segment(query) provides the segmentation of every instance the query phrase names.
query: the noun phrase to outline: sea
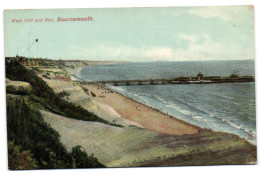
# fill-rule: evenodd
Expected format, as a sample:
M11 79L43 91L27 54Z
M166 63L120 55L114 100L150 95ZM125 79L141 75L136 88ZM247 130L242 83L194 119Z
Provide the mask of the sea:
M112 89L126 96L172 116L200 127L210 129L214 131L228 132L239 136L248 140L251 144L256 144L256 116L255 93L255 82L233 83L209 84L184 84L178 85L174 84L156 85L151 85L147 84L141 85L133 85L129 86L121 85L117 86L107 85ZM234 72L240 76L255 76L254 60L227 60L225 61L196 61L174 62L169 61L143 62L133 62L110 65L88 66L78 71L76 75L78 79L91 81L110 80L155 79L170 78L174 78L182 76L195 76L200 72L206 76L229 76Z

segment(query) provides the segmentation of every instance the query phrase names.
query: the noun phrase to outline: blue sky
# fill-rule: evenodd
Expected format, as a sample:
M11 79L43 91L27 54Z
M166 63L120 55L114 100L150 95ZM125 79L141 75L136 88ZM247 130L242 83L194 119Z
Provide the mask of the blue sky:
M116 60L139 61L161 61L214 60L223 60L254 59L254 9L250 6L230 6L228 7L177 7L155 8L118 8L96 9L63 9L55 10L51 9L39 10L10 10L4 13L5 41L5 56L27 55L28 32L31 44L38 37L38 53L39 57L54 59L74 59L97 60ZM56 22L57 17L87 17L90 16L95 20L91 22ZM45 22L39 23L32 22L12 23L12 19L23 19L30 18L37 19L46 17L55 19L55 22L49 23ZM37 56L37 46L36 42L31 48L30 56Z

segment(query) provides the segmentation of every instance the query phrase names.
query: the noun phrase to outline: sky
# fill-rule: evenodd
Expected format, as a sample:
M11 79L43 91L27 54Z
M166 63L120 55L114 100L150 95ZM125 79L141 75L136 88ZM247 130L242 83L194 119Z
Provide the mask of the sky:
M254 59L254 10L252 6L223 6L219 7L183 7L137 8L114 8L92 9L53 9L31 10L9 10L4 12L4 30L5 56L28 56L28 37L30 46L29 57L40 57L52 59L71 59L94 60L153 61L192 61L215 60L241 60ZM57 22L58 17L64 18L91 17L95 20L93 21L78 22L80 21ZM35 19L43 19L47 18L54 19L54 22L35 22ZM33 17L33 22L25 22L25 20ZM14 19L23 21L19 23L12 22ZM38 43L34 42L38 38Z

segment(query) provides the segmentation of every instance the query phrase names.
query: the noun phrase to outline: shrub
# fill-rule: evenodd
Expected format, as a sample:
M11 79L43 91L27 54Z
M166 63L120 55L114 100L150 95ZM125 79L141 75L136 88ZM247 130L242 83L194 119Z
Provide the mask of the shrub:
M84 109L62 99L57 95L54 92L42 79L35 75L33 71L29 71L25 67L14 61L6 64L6 77L12 80L23 81L30 83L32 87L32 90L29 95L19 95L7 94L7 125L9 148L8 150L10 159L9 168L14 169L27 169L39 168L43 169L66 168L72 168L74 163L79 167L105 167L101 164L100 164L94 156L88 156L85 152L81 152L81 148L75 152L81 154L81 158L77 158L77 163L73 162L72 154L68 153L63 145L60 141L58 132L51 128L48 124L44 122L42 115L38 112L39 108L44 108L54 112L54 113L77 119L95 121L106 122ZM28 156L28 160L23 158ZM11 145L13 141L15 145Z
M76 105L72 103L62 99L61 98L60 96L55 94L52 88L50 88L44 80L36 75L35 75L33 71L27 69L19 63L15 61L12 62L8 63L6 63L6 77L12 80L24 81L30 83L33 89L32 90L32 94L34 98L31 100L35 100L38 99L38 103L39 102L49 110L57 114L68 117L81 120L90 121L96 121L101 122L106 124L110 123L102 119L90 112L84 109L80 106L76 106Z
M71 156L72 156L74 163L74 164L76 167L77 168L98 168L105 167L105 166L98 162L98 161L94 156L93 154L89 156L88 156L86 152L81 150L81 146L76 146L72 148Z
M38 167L36 159L34 158L32 153L28 150L26 151L22 151L21 148L23 147L16 145L15 145L14 141L10 141L9 143L8 141L8 161L9 169L15 170L17 169L21 170L26 169L37 169Z

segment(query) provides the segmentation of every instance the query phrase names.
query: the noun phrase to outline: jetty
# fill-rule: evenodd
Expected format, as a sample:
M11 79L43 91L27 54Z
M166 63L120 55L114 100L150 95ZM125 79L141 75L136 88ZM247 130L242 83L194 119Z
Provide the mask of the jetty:
M123 80L108 80L88 81L83 81L79 80L75 81L81 84L100 84L104 85L107 84L111 84L115 86L122 86L141 85L145 85L150 84L148 85L168 84L203 84L222 83L226 83L245 82L254 82L255 80L253 76L238 76L238 75L234 73L228 77L214 76L208 76L204 77L203 74L200 73L196 75L198 76L192 77L182 77L167 79L143 79Z

